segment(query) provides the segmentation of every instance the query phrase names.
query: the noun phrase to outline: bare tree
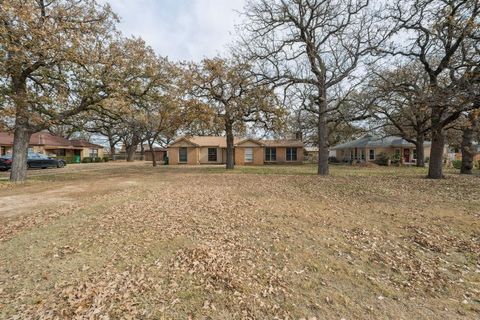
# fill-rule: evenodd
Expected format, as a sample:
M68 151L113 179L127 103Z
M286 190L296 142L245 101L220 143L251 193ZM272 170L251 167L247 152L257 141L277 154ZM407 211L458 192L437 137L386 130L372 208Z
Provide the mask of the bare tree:
M382 29L374 22L374 15L367 0L263 0L248 2L245 13L246 21L242 26L246 31L242 37L241 46L246 48L246 55L257 62L258 72L267 81L273 81L279 86L287 87L296 86L307 86L311 92L309 109L317 116L318 145L319 149L318 174L329 175L328 158L329 150L329 122L336 117L332 114L342 105L331 101L343 98L332 92L338 91L349 91L349 88L359 81L356 77L367 62L366 58L378 44L382 37Z
M443 159L445 143L445 128L465 112L474 108L469 91L471 87L471 72L480 62L480 57L475 49L480 36L478 27L480 11L480 2L476 0L407 0L390 6L386 18L394 24L390 46L386 47L380 51L420 64L425 75L428 79L428 92L427 105L430 110L432 143L429 166L428 178L438 179L443 177Z
M381 71L375 71L365 93L371 96L371 110L375 117L374 122L382 128L386 135L396 135L400 136L407 141L415 145L417 154L417 160L416 165L419 167L425 167L424 143L431 129L430 120L431 119L430 110L427 105L428 89L428 79L424 75L416 64L399 66L389 70Z
M351 139L365 132L365 129L361 128L361 121L365 120L371 117L368 101L366 101L366 96L362 94L357 90L357 86L353 86L344 91L340 90L331 90L329 98L329 116L327 120L328 141L328 145L332 146ZM297 86L290 87L284 94L285 103L292 112L289 121L291 132L301 132L304 141L308 144L315 145L319 145L318 126L318 111L312 98L312 88L308 86Z

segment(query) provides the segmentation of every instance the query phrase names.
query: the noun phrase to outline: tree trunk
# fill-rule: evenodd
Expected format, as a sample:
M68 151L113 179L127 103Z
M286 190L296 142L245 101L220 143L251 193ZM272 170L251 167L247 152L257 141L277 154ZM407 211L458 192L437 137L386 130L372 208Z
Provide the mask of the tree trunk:
M28 147L31 134L25 125L20 125L17 117L15 132L14 130L13 153L12 164L10 178L12 182L20 183L25 181L27 177L27 161Z
M140 146L141 144L141 151L140 160L143 161L145 160L145 156L143 155L145 155L144 146L144 141L141 141Z
M151 154L152 154L152 163L153 167L156 167L157 165L156 156L155 152L153 148L153 141L151 144L150 141L148 141L149 146Z
M428 178L433 179L439 179L443 178L443 161L445 142L445 135L442 126L435 126L437 127L432 126L432 140L430 157L429 166Z
M425 167L425 161L424 142L424 137L423 135L419 135L418 137L417 135L416 144L415 142L417 157L416 162L416 166L419 167Z
M227 154L226 169L230 170L234 169L234 142L233 129L233 125L231 121L227 121L226 126L226 130L227 150Z
M136 144L130 144L132 145L127 145L126 148L127 158L127 162L134 162L135 158L135 154L137 146Z
M462 157L461 170L460 174L472 174L472 172L474 165L473 163L476 151L473 145L474 133L478 126L478 120L472 111L472 113L470 116L469 123L463 130L461 147Z
M15 119L15 125L13 146L12 163L10 178L12 182L20 183L25 181L27 177L27 158L29 141L32 133L29 128L28 107L26 89L26 78L16 75L12 75L12 83L15 94L14 101L16 110Z
M319 152L318 163L318 167L317 174L324 176L329 175L329 165L328 160L329 156L328 141L327 114L327 108L326 91L324 84L321 90L322 96L319 100L318 128L318 146Z
M116 142L115 142L113 137L109 136L108 139L109 137L110 154L112 161L115 161L116 152L115 150Z

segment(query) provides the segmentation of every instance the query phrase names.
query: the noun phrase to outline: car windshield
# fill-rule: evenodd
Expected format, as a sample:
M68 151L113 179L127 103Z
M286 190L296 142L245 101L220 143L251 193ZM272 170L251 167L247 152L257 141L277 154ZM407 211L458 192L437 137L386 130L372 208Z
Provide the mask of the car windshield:
M28 159L48 159L48 156L44 155L45 154L33 153L29 153L28 155Z

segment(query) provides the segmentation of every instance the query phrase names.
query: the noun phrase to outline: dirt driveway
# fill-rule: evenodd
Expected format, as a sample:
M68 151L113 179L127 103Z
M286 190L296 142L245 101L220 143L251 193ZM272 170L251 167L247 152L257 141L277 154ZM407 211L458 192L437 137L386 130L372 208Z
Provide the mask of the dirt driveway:
M77 164L58 169L32 170L28 171L28 182L23 186L14 187L8 186L0 187L0 216L7 217L18 215L27 214L35 210L46 208L50 206L63 206L73 204L84 201L89 196L131 187L137 184L139 179L134 175L128 173L150 165L145 162L136 162L132 163L120 162L111 163ZM7 180L9 176L9 172L1 172L0 180ZM111 173L115 171L127 173L120 176Z

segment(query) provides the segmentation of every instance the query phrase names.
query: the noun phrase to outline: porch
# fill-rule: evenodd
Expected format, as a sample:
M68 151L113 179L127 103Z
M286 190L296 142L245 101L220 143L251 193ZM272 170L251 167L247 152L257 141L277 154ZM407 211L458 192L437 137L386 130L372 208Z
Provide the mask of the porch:
M417 152L416 148L412 147L402 147L398 148L354 148L342 150L344 160L349 162L353 161L366 162L374 162L380 154L385 154L390 156L391 160L407 165L415 165L417 161Z

